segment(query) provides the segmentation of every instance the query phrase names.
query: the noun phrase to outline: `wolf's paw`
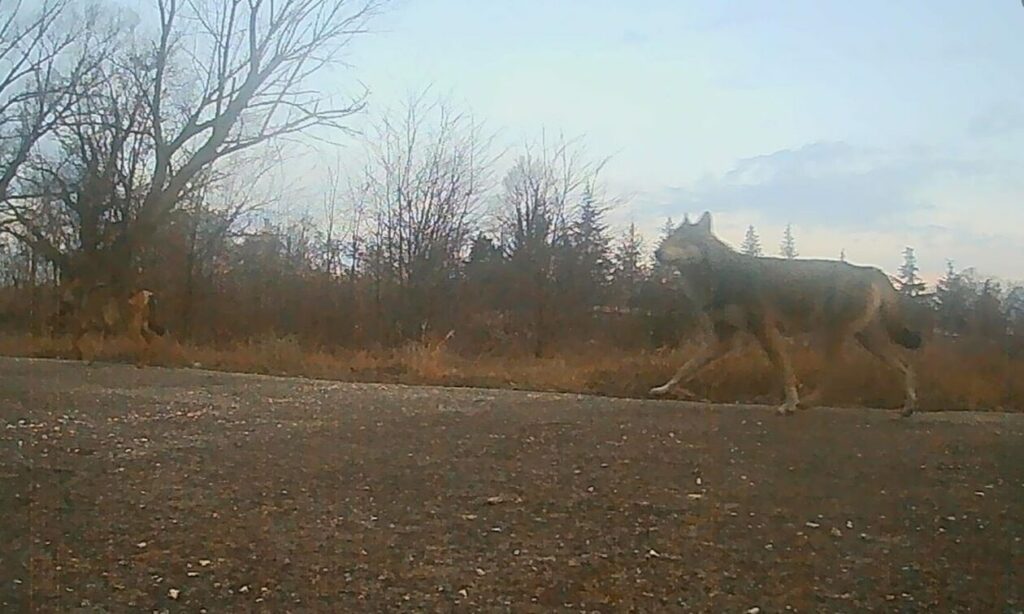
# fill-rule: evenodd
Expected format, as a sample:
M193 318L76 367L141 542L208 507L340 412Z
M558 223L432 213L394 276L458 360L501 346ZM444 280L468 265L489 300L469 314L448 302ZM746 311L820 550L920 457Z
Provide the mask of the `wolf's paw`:
M901 409L900 415L905 418L911 416L915 411L916 407L912 404L907 404Z
M663 396L669 392L671 388L668 384L660 386L649 389L649 395L654 396Z
M795 403L785 403L776 409L776 413L781 416L786 416L791 415L796 412L797 406Z

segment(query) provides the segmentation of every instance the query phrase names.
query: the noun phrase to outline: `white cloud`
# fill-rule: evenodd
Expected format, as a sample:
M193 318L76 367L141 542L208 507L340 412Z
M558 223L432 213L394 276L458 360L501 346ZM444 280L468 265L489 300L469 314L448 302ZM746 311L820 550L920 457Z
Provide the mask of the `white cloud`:
M878 266L891 271L898 266L904 246L915 246L923 272L934 278L943 271L946 259L952 259L960 266L974 266L987 275L1024 279L1024 264L1019 257L1024 241L1024 211L1018 206L1024 199L1024 180L1018 178L1014 165L999 160L961 159L938 155L935 151L923 148L895 150L859 147L843 142L821 142L740 160L727 173L702 179L688 186L669 188L642 196L634 213L641 209L649 220L644 229L656 229L667 215L679 220L686 211L691 215L707 209L715 213L717 232L730 243L738 245L748 224L756 225L767 253L776 252L784 225L792 223L802 257L836 258L843 249L851 261Z

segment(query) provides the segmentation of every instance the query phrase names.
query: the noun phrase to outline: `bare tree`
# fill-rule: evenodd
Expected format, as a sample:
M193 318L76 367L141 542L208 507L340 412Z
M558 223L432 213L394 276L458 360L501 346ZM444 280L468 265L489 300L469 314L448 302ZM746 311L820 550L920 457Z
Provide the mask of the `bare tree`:
M76 143L103 143L103 147L85 147L79 165L103 194L75 199L79 203L102 201L108 205L88 205L106 215L112 230L97 250L79 250L74 275L96 276L125 287L132 283L138 254L176 210L188 201L187 195L217 175L210 170L229 156L317 128L345 129L344 120L362 108L362 93L337 105L311 83L312 75L321 74L350 40L363 31L379 0L188 0L157 0L159 28L155 39L135 45L102 66L106 85L99 102L76 109L84 115L66 123L63 131L74 134ZM88 245L62 245L41 233L25 207L14 207L24 237L33 241L49 259L68 262L68 251ZM44 209L55 194L67 200L59 181L50 181L33 206ZM78 203L73 221L84 228L90 224ZM60 178L61 171L51 169L48 179ZM123 200L119 212L109 202ZM84 182L76 181L72 186L79 191Z
M0 4L0 101L0 199L5 201L11 184L36 143L47 131L57 110L59 96L54 95L59 87L54 81L54 66L56 59L71 43L71 37L67 34L56 39L52 36L60 17L67 7L67 1L48 2L30 14L24 10L20 1L4 0Z
M96 269L111 268L131 254L124 253L123 231L136 214L140 198L146 187L145 166L152 150L146 135L144 101L130 86L122 72L99 68L104 83L76 98L74 114L54 125L50 148L29 160L21 182L26 193L9 204L27 241L70 276L79 276L86 264Z
M204 173L194 182L196 186L179 206L186 236L183 296L181 302L182 335L188 337L193 329L196 310L196 300L199 287L208 285L215 271L217 260L225 258L230 248L229 241L244 231L244 222L260 212L270 208L279 198L279 193L270 186L266 177L280 161L273 151L267 151L268 155L239 157L232 159L230 163Z
M336 274L336 270L341 260L341 242L338 237L343 205L340 201L341 195L341 178L336 165L329 169L323 207L325 229L323 267L328 279L333 278Z
M482 198L489 188L494 157L490 149L491 139L470 115L453 111L450 105L423 93L410 99L396 112L385 112L377 121L367 140L369 159L364 175L365 192L358 198L366 203L374 222L372 252L375 259L373 266L378 284L393 284L397 292L395 312L406 335L424 330L440 315L443 298L450 293L481 209Z
M196 1L159 0L160 33L156 45L136 59L137 82L147 93L154 152L152 181L140 211L138 235L142 241L174 206L177 198L200 171L226 156L271 140L322 127L345 129L344 120L364 106L360 95L338 106L311 85L310 79L330 64L355 35L365 32L367 21L381 3L377 0L264 0ZM176 92L186 92L182 100L175 99Z
M349 282L354 282L363 249L364 233L367 223L367 200L369 193L368 180L363 170L357 173L347 173L339 159L327 171L326 183L323 195L323 220L324 226L323 249L323 268L328 278L332 280L347 276Z
M506 175L497 217L507 255L514 274L521 301L520 309L529 314L534 344L534 353L541 356L547 344L551 326L550 316L557 250L569 241L571 206L583 199L585 189L591 184L601 166L586 162L578 145L560 138L551 145L542 140L540 146L528 146Z
M42 237L35 235L32 221L22 218L23 210L13 205L18 199L28 197L15 191L20 174L39 143L63 121L72 115L83 93L98 81L95 69L108 58L115 29L100 26L98 11L72 12L69 0L45 0L42 5L27 9L20 0L0 0L0 230L15 234L36 249Z
M49 282L56 273L60 251L55 245L63 242L62 231L64 227L59 211L39 210L24 203L38 203L40 199L25 181L25 171L59 125L74 118L80 98L99 82L96 68L108 58L116 30L100 23L98 10L76 11L68 0L46 0L41 5L25 6L19 1L0 0L0 232L16 238L25 245L30 265L32 320L38 325L41 321L39 284Z

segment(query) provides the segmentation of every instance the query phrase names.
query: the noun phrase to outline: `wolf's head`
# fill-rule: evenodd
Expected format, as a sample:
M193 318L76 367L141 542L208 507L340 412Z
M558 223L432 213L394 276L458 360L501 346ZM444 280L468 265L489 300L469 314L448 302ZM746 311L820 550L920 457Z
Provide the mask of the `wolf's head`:
M655 252L655 256L659 263L667 266L680 267L704 262L718 253L729 248L712 234L711 225L711 216L709 212L704 212L700 219L695 223L684 222L669 235L664 240Z

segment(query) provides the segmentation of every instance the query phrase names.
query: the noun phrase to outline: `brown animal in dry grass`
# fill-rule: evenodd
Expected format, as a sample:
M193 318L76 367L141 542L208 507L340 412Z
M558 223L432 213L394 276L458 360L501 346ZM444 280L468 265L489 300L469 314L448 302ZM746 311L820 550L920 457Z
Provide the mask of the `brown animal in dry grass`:
M701 314L704 328L712 338L663 385L650 390L653 395L665 394L678 384L737 349L742 332L754 337L767 354L783 383L784 401L777 411L781 414L792 414L798 407L813 404L826 392L847 340L854 339L866 350L902 374L906 393L902 414L909 417L916 407L917 397L914 372L902 350L921 347L921 333L910 329L905 320L902 298L885 274L876 268L852 265L842 261L756 257L739 254L712 234L710 214L706 212L696 224L684 223L666 238L655 254L658 261L678 272L679 287ZM798 384L782 335L809 333L823 341L826 353L826 376L820 387L800 401L797 390Z
M151 291L143 289L125 292L119 291L109 284L85 284L76 281L68 284L62 289L57 317L60 329L71 334L74 354L77 359L93 363L100 345L106 337L126 336L134 345L136 365L141 366L149 361L153 343L165 330L154 321L155 297Z

